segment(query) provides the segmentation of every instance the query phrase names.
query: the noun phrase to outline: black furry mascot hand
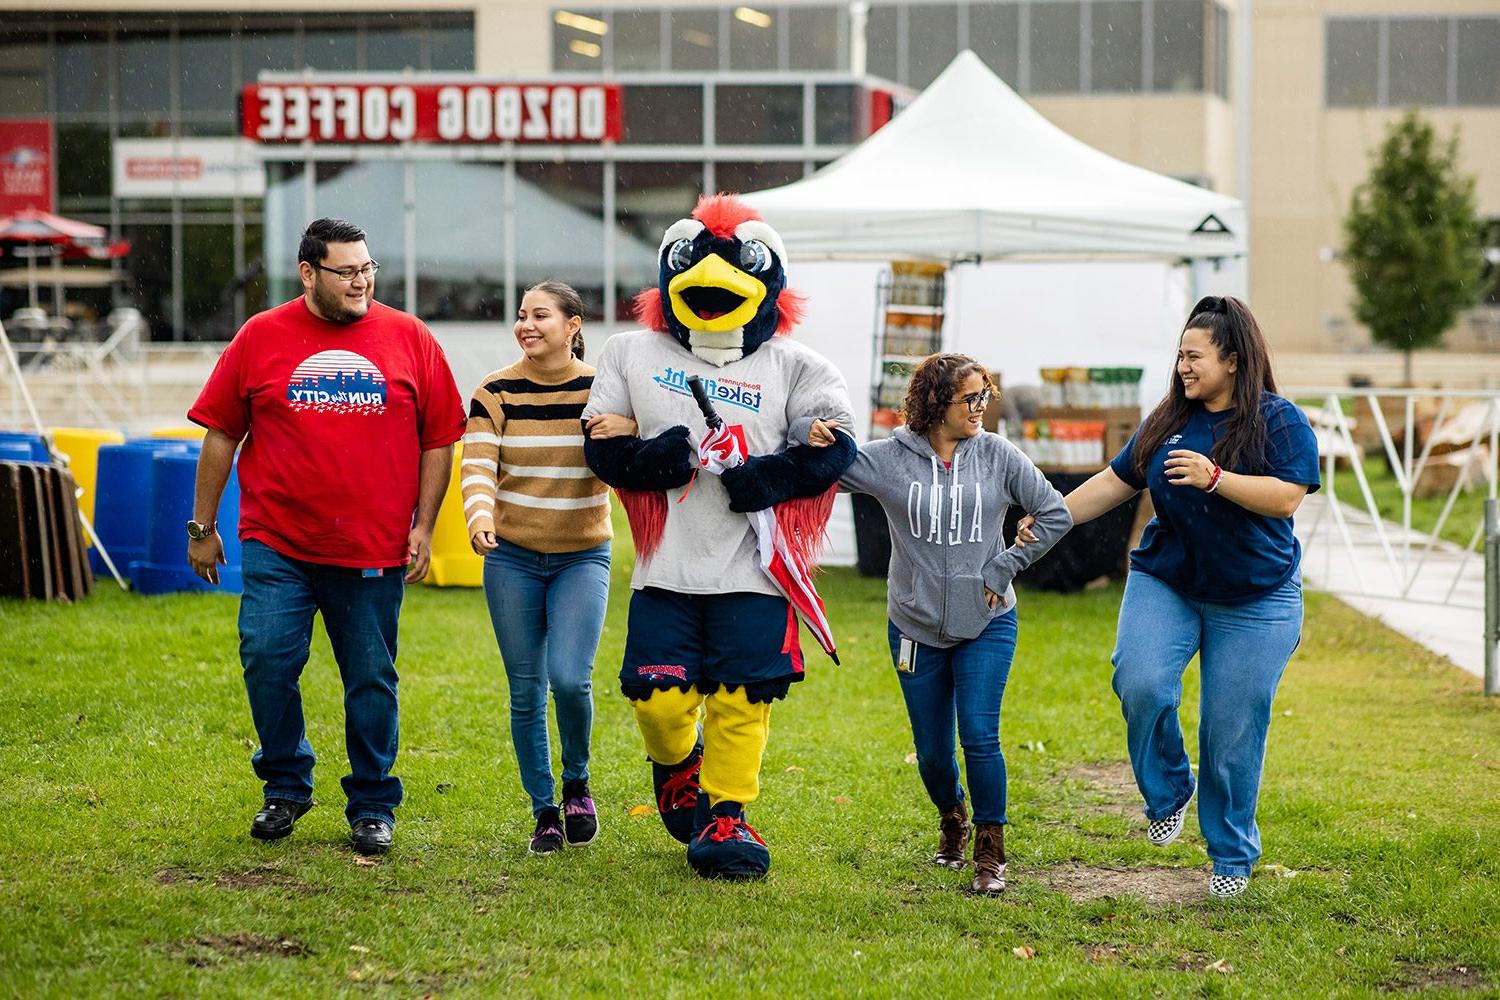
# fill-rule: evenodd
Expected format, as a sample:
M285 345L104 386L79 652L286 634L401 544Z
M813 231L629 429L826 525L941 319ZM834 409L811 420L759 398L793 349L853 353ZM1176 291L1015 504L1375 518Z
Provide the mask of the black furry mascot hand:
M678 424L653 437L644 439L623 437L594 440L585 431L584 448L586 463L604 483L617 489L641 491L657 491L677 488L687 485L698 463L697 453L689 439L689 429Z

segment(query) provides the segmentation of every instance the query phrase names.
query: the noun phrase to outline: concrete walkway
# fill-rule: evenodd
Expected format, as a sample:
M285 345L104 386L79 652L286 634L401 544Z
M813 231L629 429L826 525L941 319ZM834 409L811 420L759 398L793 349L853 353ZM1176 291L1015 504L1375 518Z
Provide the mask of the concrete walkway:
M1466 557L1461 547L1441 541L1423 558L1429 537L1414 531L1408 539L1399 525L1383 521L1387 546L1382 546L1375 522L1363 508L1338 502L1350 538L1347 545L1323 493L1307 497L1296 516L1295 531L1303 547L1303 571L1306 588L1332 592L1353 608L1376 619L1477 676L1483 677L1484 655L1483 624L1484 588L1482 544ZM1403 541L1410 543L1404 554Z

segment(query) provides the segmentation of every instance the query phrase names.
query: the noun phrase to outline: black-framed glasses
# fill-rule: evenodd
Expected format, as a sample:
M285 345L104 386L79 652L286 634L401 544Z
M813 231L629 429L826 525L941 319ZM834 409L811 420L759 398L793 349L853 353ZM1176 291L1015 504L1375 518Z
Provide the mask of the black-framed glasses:
M970 413L983 413L992 399L993 394L991 390L986 389L979 392L950 400L949 405L964 403Z
M376 261L372 260L360 267L330 268L314 262L308 262L315 268L332 274L345 282L351 282L359 275L371 280L378 271L381 265Z

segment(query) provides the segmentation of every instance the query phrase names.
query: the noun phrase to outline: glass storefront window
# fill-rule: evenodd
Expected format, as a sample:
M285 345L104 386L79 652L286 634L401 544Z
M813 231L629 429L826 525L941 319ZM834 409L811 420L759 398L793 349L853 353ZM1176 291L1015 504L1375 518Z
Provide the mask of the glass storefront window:
M505 313L505 164L498 163L420 162L415 164L416 177L415 234L417 286L416 313L424 319L436 321L492 321L508 324L510 319Z
M240 34L241 66L242 82L255 82L260 71L291 71L301 68L302 62L296 34L291 28L274 27L266 22L250 22L245 24Z
M859 142L859 88L851 84L818 84L815 89L815 142L820 145L834 145L853 144Z
M643 288L656 286L658 277L658 250L663 232L674 222L689 215L703 189L704 170L702 161L618 163L616 167L616 320L627 323L633 319L633 299Z
M267 279L264 255L264 227L257 223L246 223L244 227L244 239L243 258L245 262L245 269L240 278L240 286L243 292L244 304L243 312L236 319L242 324L244 319L267 308ZM259 218L259 208L255 205L254 216Z
M695 145L703 142L703 90L702 86L626 85L623 90L624 144L675 145Z
M603 52L609 30L604 11L592 8L578 9L553 10L552 42L553 46L553 68L560 72L602 72L604 63Z
M129 281L126 286L126 293L134 307L139 309L151 328L153 340L172 340L174 331L172 326L174 310L172 264L173 245L172 228L169 224L127 222L122 226L121 235L132 243L128 263Z
M352 24L346 28L307 28L304 33L304 60L306 65L316 70L329 71L353 71L358 69L358 56L357 35Z
M1392 18L1388 28L1389 61L1388 82L1388 103L1392 105L1441 105L1447 103L1448 38L1449 20L1445 18Z
M1080 50L1081 8L1080 3L1068 1L1055 3L1033 3L1030 8L1029 86L1032 93L1077 93L1081 85L1081 54Z
M1019 87L1019 5L1014 3L973 3L969 9L969 45L993 71L1014 88Z
M1201 92L1204 84L1204 5L1201 0L1155 0L1153 7L1153 49L1152 88L1159 92Z
M65 212L108 208L112 184L111 142L108 127L103 125L58 123L55 127L55 157L60 208Z
M587 321L604 318L604 270L603 169L600 163L574 162L549 163L523 162L516 165L515 215L517 256L515 267L518 297L527 286L548 279L561 280L576 288L584 300Z
M1458 43L1456 48L1458 85L1457 100L1460 105L1500 105L1500 16L1483 19L1459 19L1457 29Z
M719 70L719 26L720 14L718 10L675 9L670 12L671 34L670 69L676 71Z
M94 33L59 33L56 37L56 77L57 111L62 112L87 112L104 113L110 110L110 82L108 40L104 32Z
M1140 0L1096 0L1091 6L1091 67L1090 90L1097 92L1136 92L1141 89L1142 81L1143 6Z
M715 88L715 126L717 143L737 145L796 145L802 143L804 131L801 85L720 85Z
M780 17L776 8L739 5L731 11L729 19L729 69L739 71L772 70L777 68L779 60L779 45L778 32Z
M47 82L48 44L46 34L13 33L0 34L0 115L46 114L48 101Z
M120 113L125 114L162 114L171 110L171 42L169 34L163 33L123 34L117 37L118 100Z
M803 178L805 174L804 163L800 161L752 161L720 162L715 164L715 184L719 190L734 193L745 193L788 184Z
M217 112L229 119L234 118L237 96L233 79L232 41L228 31L182 33L179 37L179 58L180 64L179 105L184 112Z
M182 293L186 339L227 342L236 330L235 294L240 277L234 269L234 233L232 224L195 224L190 222L182 228Z
M470 72L475 68L474 32L471 24L459 25L435 25L428 30L429 68L434 71Z
M663 68L662 49L662 13L658 10L618 10L613 13L609 37L612 49L613 69L617 72L648 72L659 71Z
M1326 98L1328 106L1368 106L1378 102L1379 55L1379 23L1373 19L1337 19L1326 22Z
M866 58L868 73L896 82L904 82L899 79L900 58L899 51L899 9L893 4L872 5L868 10L866 26L867 52Z
M907 84L915 88L924 88L942 72L958 53L958 8L956 4L940 3L907 7Z
M422 68L422 32L414 25L386 22L395 20L394 15L384 19L377 18L367 29L365 35L365 69L372 71L401 71L407 69L417 70Z
M789 68L793 70L845 70L848 64L847 45L841 41L848 27L843 7L809 7L797 6L788 8L786 12L789 47Z

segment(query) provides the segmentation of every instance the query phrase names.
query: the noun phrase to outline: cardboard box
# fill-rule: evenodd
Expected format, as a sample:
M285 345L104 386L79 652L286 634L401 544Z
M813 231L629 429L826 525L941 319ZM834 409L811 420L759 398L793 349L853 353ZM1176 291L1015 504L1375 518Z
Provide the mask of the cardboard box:
M1140 424L1143 415L1138 407L1102 407L1040 406L1037 411L1037 419L1057 419L1103 421L1106 425L1104 443L1105 460L1111 459L1125 446Z

